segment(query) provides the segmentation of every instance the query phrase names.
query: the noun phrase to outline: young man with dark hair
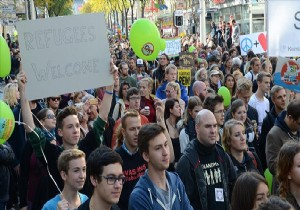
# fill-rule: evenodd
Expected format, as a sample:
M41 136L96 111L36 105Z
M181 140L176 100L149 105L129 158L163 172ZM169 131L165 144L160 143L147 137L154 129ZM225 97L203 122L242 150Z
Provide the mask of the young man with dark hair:
M164 134L165 128L157 124L149 124L142 127L138 136L138 144L140 153L148 164L148 169L144 175L139 180L130 196L129 203L129 210L170 209L176 209L189 210L193 209L191 206L187 196L182 182L177 174L166 171L168 169L170 161L170 150L168 140Z
M203 104L203 109L207 109L211 111L214 115L216 119L218 127L218 134L217 141L221 146L222 144L223 127L224 121L224 115L225 111L223 101L224 103L224 100L222 96L217 95L213 95L213 96L206 97Z
M89 198L85 195L77 192L82 189L84 185L86 178L86 168L85 153L77 149L70 149L68 150L64 150L60 155L58 159L57 166L60 173L61 177L64 182L64 187L61 193L57 195L49 201L44 205L42 210L51 210L76 209Z
M270 88L271 76L269 73L264 72L260 72L257 77L257 81L258 87L257 91L251 96L248 104L257 110L258 114L258 129L259 135L261 132L261 128L263 121L267 114L270 110L270 103L268 99L264 96L269 92Z
M130 76L128 72L129 70L128 64L126 62L122 61L120 64L119 69L119 80L120 84L125 81L130 84L131 87L137 87L137 82L134 78Z
M93 187L93 193L90 199L89 199L78 208L78 210L114 210L119 208L115 205L119 202L119 200L125 179L126 179L122 171L122 167L123 161L119 154L109 148L105 146L101 146L92 152L89 157L87 163L87 174Z
M288 141L300 142L300 131L299 133L300 125L300 98L295 100L291 101L287 107L287 110L280 113L276 119L274 125L270 131L267 136L266 143L266 154L267 164L270 171L274 176L276 173L277 157L281 147Z
M266 158L265 148L266 150L266 139L269 132L273 126L278 115L284 110L285 110L287 97L286 90L281 86L277 85L273 86L270 92L270 97L274 105L270 112L268 112L266 117L264 119L262 125L261 133L259 139L259 150L260 158L264 171L267 167Z
M115 151L119 153L123 160L123 172L126 177L126 182L123 187L123 189L118 206L123 210L127 210L129 197L136 184L141 176L145 173L147 166L147 162L143 158L139 151L138 144L138 137L139 131L141 127L141 122L140 117L138 112L134 110L130 110L121 118L122 126L121 130L123 138L123 144ZM163 103L158 101L156 104L156 113L158 117L158 121L157 123L165 127L163 116L164 108ZM165 134L168 141L169 146L170 150L170 157L172 163L174 160L174 154L171 140L166 130Z

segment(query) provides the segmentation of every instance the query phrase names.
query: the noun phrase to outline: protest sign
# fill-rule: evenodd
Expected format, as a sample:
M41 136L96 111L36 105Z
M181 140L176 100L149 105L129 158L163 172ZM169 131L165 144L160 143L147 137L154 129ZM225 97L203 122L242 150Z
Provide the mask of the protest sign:
M190 86L191 84L191 70L189 69L178 69L178 80L182 85L186 86Z
M268 50L269 56L278 56L291 57L300 55L300 6L300 0L268 0L268 9L267 16L266 20L268 20L267 28L268 34Z
M258 33L254 33L240 36L240 43L241 55L247 55L247 53L250 49L256 54L258 54L263 53L267 51L267 42L266 33L264 32L260 32Z
M169 57L173 57L178 56L181 51L181 38L176 38L178 39L166 39L166 46L165 50L160 52L160 56L163 53L167 54Z
M300 62L282 57L279 57L277 62L276 69L276 70L273 77L274 77L274 83L281 86L285 88L296 92L300 92Z
M194 53L190 53L184 52L179 54L179 64L180 68L190 68L194 67L195 61L195 55Z
M95 13L90 14L60 17L17 22L17 25L23 69L26 73L28 80L26 91L27 96L29 100L59 95L72 92L109 85L113 83L112 77L109 73L109 66L110 58L109 47L107 38L104 14Z

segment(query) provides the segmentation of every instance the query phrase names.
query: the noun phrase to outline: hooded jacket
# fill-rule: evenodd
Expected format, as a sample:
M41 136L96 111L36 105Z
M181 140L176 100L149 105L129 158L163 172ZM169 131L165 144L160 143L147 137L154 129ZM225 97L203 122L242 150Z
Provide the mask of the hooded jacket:
M287 111L284 111L279 114L275 121L275 125L272 128L267 136L266 143L266 154L267 164L270 171L274 176L276 173L276 171L277 157L281 147L287 142L289 141L300 142L300 139L299 130L295 136L292 132L291 132L289 127L287 125L284 120L286 116Z
M162 209L167 210L162 201L158 197L155 187L148 174L148 169L143 176L139 180L130 196L129 203L129 210L140 210L144 209L147 210ZM191 210L193 209L186 194L184 186L178 175L176 173L166 172L166 177L169 183L171 194L171 210Z
M156 91L156 97L160 99L165 99L166 97L166 92L165 92L167 84L168 84L168 81L165 80L158 88ZM188 101L188 97L186 88L181 83L176 80L175 82L179 84L180 86L181 95L181 99L184 100L184 101L187 106Z

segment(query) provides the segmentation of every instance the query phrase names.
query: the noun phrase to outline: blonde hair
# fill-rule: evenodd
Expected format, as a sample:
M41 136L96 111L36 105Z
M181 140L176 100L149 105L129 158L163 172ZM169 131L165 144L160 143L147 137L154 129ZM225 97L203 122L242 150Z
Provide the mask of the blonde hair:
M146 82L148 86L149 90L150 88L150 94L153 88L153 79L150 77L144 77L146 78L142 78L139 83L144 82Z
M168 87L169 86L174 88L174 89L177 93L177 98L175 99L180 100L181 96L181 94L180 85L178 83L174 82L169 82L166 87Z
M231 152L230 148L231 150L230 144L231 138L232 128L237 125L241 125L245 130L245 128L244 124L240 121L233 119L231 119L225 123L224 126L223 130L222 143L225 151L230 154Z
M3 92L3 101L5 101L8 105L12 107L13 106L17 105L18 104L18 100L16 96L16 94L18 90L18 85L15 83L9 83L4 87Z

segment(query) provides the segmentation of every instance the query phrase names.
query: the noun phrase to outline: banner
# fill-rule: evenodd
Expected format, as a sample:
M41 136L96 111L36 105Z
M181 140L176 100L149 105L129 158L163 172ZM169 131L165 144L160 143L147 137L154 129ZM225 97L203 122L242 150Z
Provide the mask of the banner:
M173 57L178 56L181 51L181 38L176 38L178 39L166 39L166 48L165 50L160 52L160 54L164 53L168 55L169 57Z
M246 35L241 35L240 38L240 43L241 55L247 55L247 52L251 49L255 54L259 54L263 53L267 51L267 42L266 33L264 32L257 32L259 33L254 33Z
M277 63L275 72L273 77L275 85L279 85L285 88L296 92L300 92L300 62L294 61L296 60L288 59L283 57L279 57Z
M53 96L109 85L113 83L112 77L109 72L110 56L104 14L90 14L59 17L18 22L17 25L23 69L26 73L28 81L26 89L26 93L29 100L31 100Z
M268 0L268 11L267 16L268 24L268 36L269 56L275 56L292 57L300 55L300 0Z

